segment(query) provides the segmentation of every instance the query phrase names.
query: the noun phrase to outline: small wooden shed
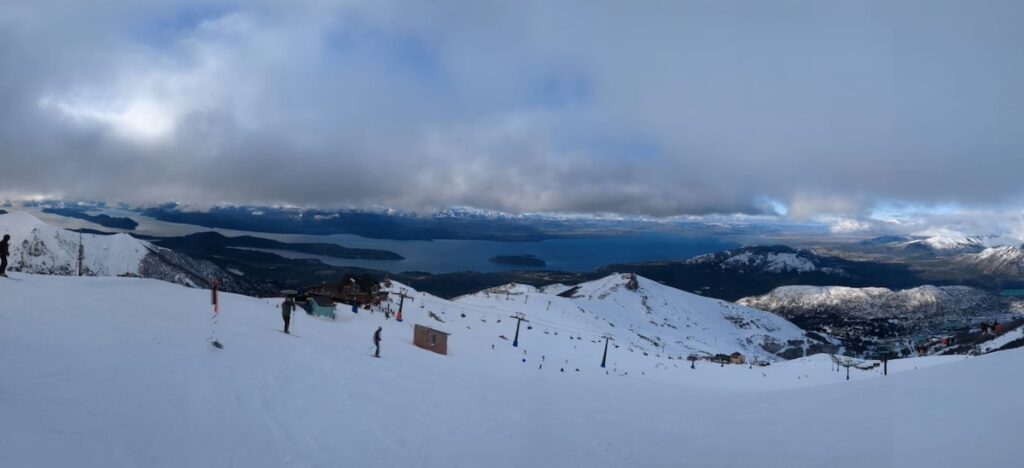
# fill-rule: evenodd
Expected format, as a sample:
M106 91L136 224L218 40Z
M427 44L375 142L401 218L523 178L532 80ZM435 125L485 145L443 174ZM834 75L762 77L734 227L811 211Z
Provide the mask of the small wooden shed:
M335 320L336 315L335 313L336 307L335 303L328 298L321 296L314 296L309 298L307 304L311 313L315 316L321 316L328 317Z
M414 328L414 336L413 341L414 345L423 349L429 350L442 355L447 355L447 343L448 333L425 326L417 324Z

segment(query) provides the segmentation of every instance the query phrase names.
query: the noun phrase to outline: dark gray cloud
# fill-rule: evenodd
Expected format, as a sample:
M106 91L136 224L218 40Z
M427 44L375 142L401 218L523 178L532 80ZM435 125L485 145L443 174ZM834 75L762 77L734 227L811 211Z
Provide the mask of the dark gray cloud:
M150 203L172 200L201 204L227 202L335 206L384 206L420 210L461 204L510 211L563 211L666 215L765 211L765 200L778 200L797 218L829 213L864 217L881 201L980 207L1018 206L1024 197L1020 176L1024 171L1024 55L1023 4L1014 1L720 2L396 2L392 1L240 2L40 1L6 2L0 13L0 197L44 195Z

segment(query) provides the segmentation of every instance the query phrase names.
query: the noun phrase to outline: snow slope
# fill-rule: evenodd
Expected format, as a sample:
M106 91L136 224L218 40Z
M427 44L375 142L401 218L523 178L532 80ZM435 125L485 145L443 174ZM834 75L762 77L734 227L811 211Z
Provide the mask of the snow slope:
M780 273L806 273L819 271L825 273L843 275L843 269L821 265L822 259L810 251L804 250L796 250L783 246L758 246L756 247L747 247L702 255L686 260L686 264L706 264L717 265L722 271L733 270L751 272Z
M951 234L947 235L938 235L910 241L903 245L910 247L918 247L936 251L967 251L973 249L983 249L990 243L996 242L996 240L990 236L967 236L956 234Z
M10 268L17 271L68 275L77 274L77 264L79 245L79 234L46 224L26 212L19 211L0 215L0 232L11 235ZM116 234L108 236L82 234L84 249L84 267L86 274L96 276L114 276L139 273L139 267L148 251L147 244L126 234Z
M976 268L984 274L1006 276L1024 276L1024 247L1016 245L1014 246L1007 246L988 248L974 255L968 256L968 263Z
M9 270L43 274L66 275L78 275L79 244L83 245L83 275L88 276L139 276L159 279L193 287L208 287L212 278L217 279L225 290L239 292L254 292L254 288L238 276L227 272L208 261L195 259L122 233L110 235L83 234L49 225L23 210L0 215L0 234L11 234Z
M473 315L440 323L428 316L434 299L406 301L405 322L386 321L381 314L341 312L336 322L295 315L292 337L280 332L280 314L274 301L224 294L216 334L227 346L220 351L206 344L211 332L208 292L141 278L35 276L15 273L0 288L0 466L22 467L423 466L485 467L544 466L732 466L843 467L1020 466L1016 432L1024 406L1024 351L1014 350L978 357L921 358L891 362L888 378L875 371L854 371L848 382L827 357L815 356L759 368L685 363L614 349L608 353L618 372L598 368L599 343L551 340L538 328L522 329L518 349L497 337ZM449 356L440 356L411 346L412 324L432 324L451 332ZM384 327L382 359L370 358L370 335L377 326Z
M1024 339L1024 326L1021 326L1008 331L1001 335L979 345L977 351L980 354L993 352L1013 343Z
M1020 301L1012 301L987 291L964 286L924 286L901 290L892 290L885 288L857 288L837 286L785 286L774 289L767 294L739 299L739 304L779 314L806 330L824 333L842 339L845 353L873 357L879 352L878 343L912 352L915 348L914 341L930 336L942 337L976 327L980 322L1005 321L1017 316Z
M998 296L983 290L965 286L923 286L901 290L874 287L860 288L837 286L812 286L798 285L775 288L768 294L740 299L738 303L751 307L792 316L815 313L826 310L838 315L865 318L897 318L907 321L929 321L941 324L946 321L955 320L967 323L993 317L1000 317L1008 313L1007 307Z
M613 335L617 344L632 350L684 359L693 353L702 356L740 352L748 359L778 361L780 355L799 357L805 355L810 347L819 343L806 337L802 330L779 316L724 301L703 297L666 286L639 276L635 292L626 286L631 276L627 274L614 274L604 278L557 291L559 295L547 293L527 285L508 285L457 298L454 302L460 306L471 306L471 312L492 313L496 318L523 311L532 321L533 326L553 335L560 332L573 336L573 330L586 330L589 334L576 332L576 336L588 340L598 340L605 334Z

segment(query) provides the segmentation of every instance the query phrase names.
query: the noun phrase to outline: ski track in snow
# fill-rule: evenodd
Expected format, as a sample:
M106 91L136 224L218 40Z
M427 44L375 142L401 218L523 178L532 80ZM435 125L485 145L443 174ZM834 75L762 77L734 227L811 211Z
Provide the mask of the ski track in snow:
M341 310L334 323L296 312L292 324L300 338L283 336L278 301L223 294L217 334L226 349L211 347L209 292L138 278L55 277L14 274L22 282L0 282L0 466L153 467L410 466L508 467L529 466L735 466L844 467L1019 466L1015 431L1024 407L1024 349L977 357L931 357L891 361L888 378L875 371L852 371L852 382L835 370L827 354L759 367L688 363L611 347L607 375L598 367L602 343L544 334L541 327L521 328L519 349L496 336L514 334L514 320L481 322L478 314L460 318L460 304L416 293L416 301L406 303L405 322L385 321L382 314ZM449 356L440 356L410 345L415 322L452 332ZM371 336L376 326L384 326L381 360L370 357ZM446 320L443 325L428 317L429 310ZM563 316L535 316L568 321L569 308ZM565 323L581 328L587 321Z

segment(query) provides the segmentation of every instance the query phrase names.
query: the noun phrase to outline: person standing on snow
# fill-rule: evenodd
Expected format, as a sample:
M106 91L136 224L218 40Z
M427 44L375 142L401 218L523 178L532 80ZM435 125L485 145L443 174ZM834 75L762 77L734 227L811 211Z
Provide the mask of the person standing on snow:
M0 276L6 277L6 268L8 264L7 259L9 252L9 247L10 235L5 234L0 242Z
M373 338L373 342L376 348L375 357L379 357L381 337L382 327L378 327L374 333Z
M281 303L282 316L284 323L284 333L290 334L289 329L291 315L294 307L294 303L291 298L286 298L282 304Z

